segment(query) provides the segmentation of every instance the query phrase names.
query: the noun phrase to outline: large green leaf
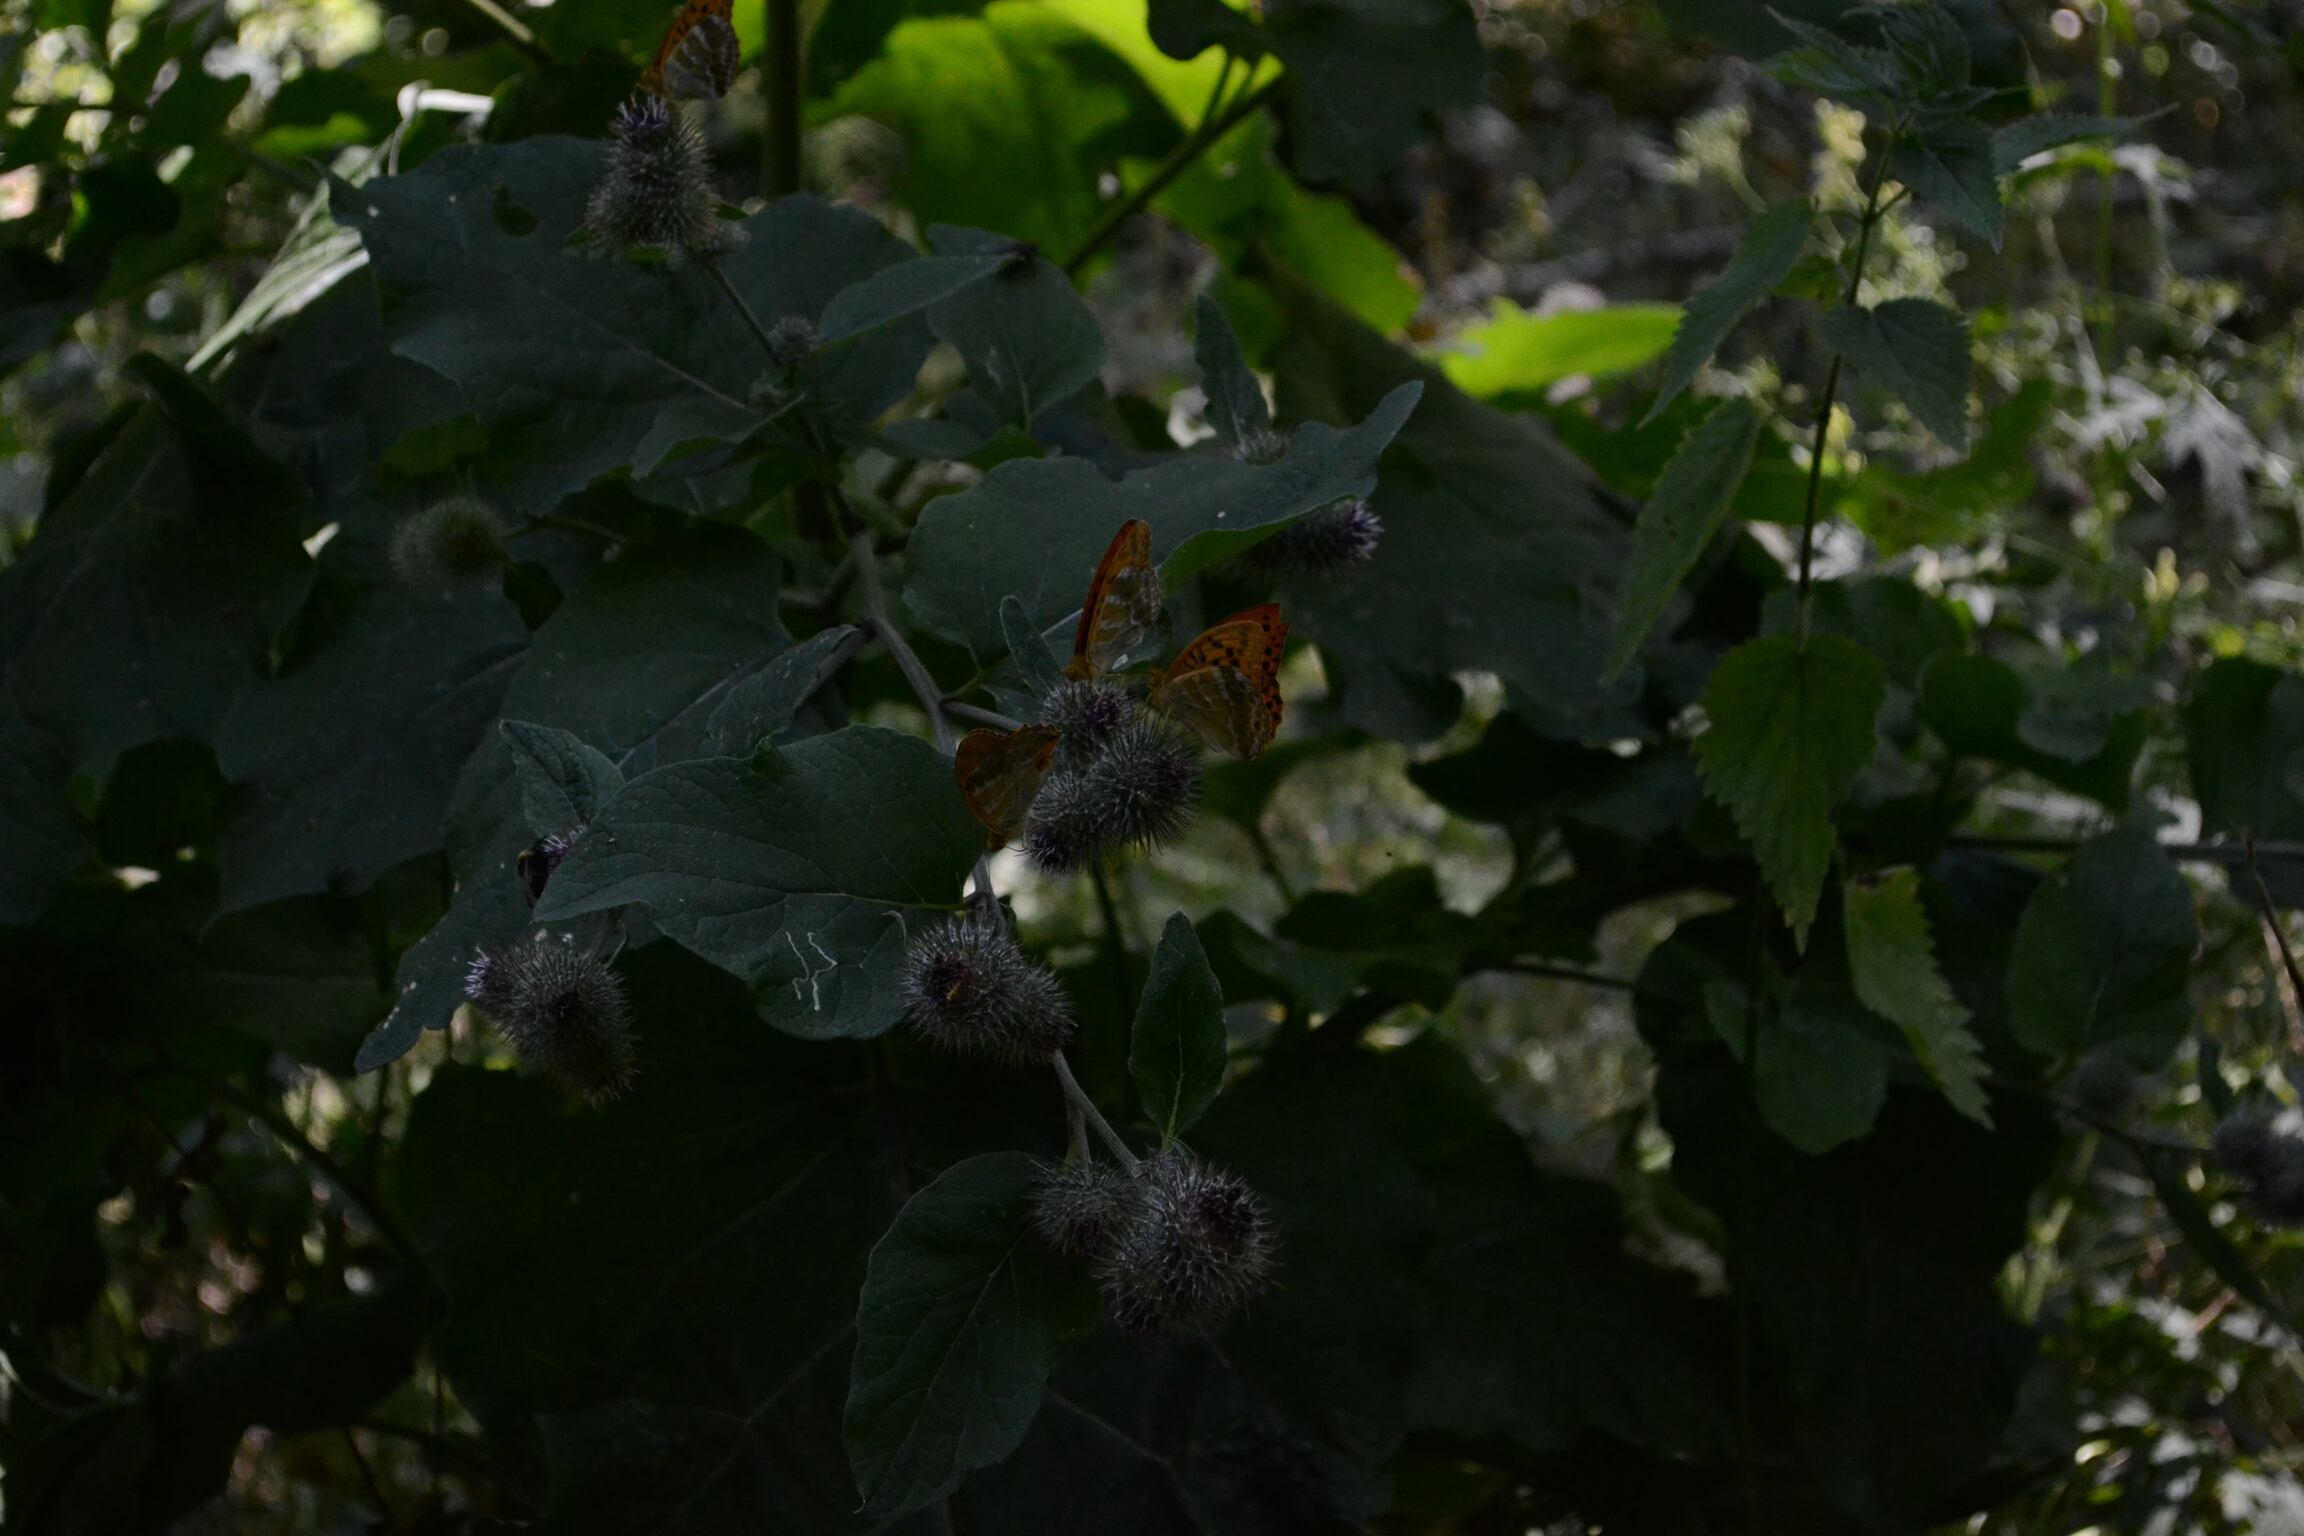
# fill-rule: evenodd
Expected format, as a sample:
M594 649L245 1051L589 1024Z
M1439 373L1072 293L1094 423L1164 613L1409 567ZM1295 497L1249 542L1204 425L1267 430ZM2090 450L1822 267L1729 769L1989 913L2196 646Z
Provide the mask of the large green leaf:
M1169 918L1155 950L1130 1037L1129 1068L1146 1115L1168 1140L1190 1128L1213 1102L1222 1086L1227 1055L1222 993L1189 918L1179 912Z
M1486 319L1455 334L1436 358L1451 383L1480 399L1537 398L1552 385L1576 376L1605 376L1629 372L1652 362L1670 346L1681 312L1674 306L1649 302L1535 316L1506 301L1496 301Z
M638 904L674 939L751 984L761 1014L780 1027L808 1037L880 1034L903 1016L898 970L907 945L904 908L957 906L961 878L982 852L982 831L958 794L949 763L923 741L879 728L853 727L744 759L716 758L668 765L630 780L557 870L536 917L547 923Z
M1767 637L1741 645L1718 664L1701 700L1710 724L1693 749L1710 794L1728 808L1747 839L1798 943L1805 944L1834 846L1831 810L1872 756L1885 681L1880 662L1859 646L1838 636L1814 635L1804 645L1791 636Z
M942 229L931 232L938 251L996 250L1003 262L996 279L938 304L928 315L935 334L960 354L976 394L1005 420L1029 431L1040 413L1071 398L1097 378L1107 358L1101 327L1062 271L1044 258L1016 251L1013 244L974 231Z
M1798 260L1816 216L1814 206L1805 198L1777 204L1755 217L1747 227L1728 268L1690 298L1673 337L1657 396L1646 419L1651 421L1688 386L1741 320L1780 284Z
M993 662L1007 653L999 617L1003 597L1019 597L1031 622L1045 630L1078 609L1100 556L1122 522L1139 517L1151 526L1153 553L1171 583L1253 542L1255 534L1349 495L1364 494L1374 485L1376 460L1417 403L1417 389L1394 389L1358 426L1340 432L1314 422L1297 433L1283 460L1258 466L1215 455L1174 455L1114 483L1081 459L1010 460L966 492L931 502L914 533L905 602L930 629L966 644L980 661Z
M1270 411L1261 384L1245 361L1237 334L1214 295L1202 293L1195 305L1195 358L1200 371L1208 421L1223 442L1235 447L1271 427Z
M2093 838L2042 883L2023 911L2007 981L2010 1017L2018 1040L2031 1050L2059 1059L2098 1049L2114 1051L2144 1071L2158 1067L2183 1037L2190 1019L2186 980L2199 933L2192 891L2146 830L2133 828Z
M1704 987L1704 1015L1715 1033L1739 1060L1748 1062L1754 1097L1762 1120L1776 1135L1805 1154L1820 1155L1870 1132L1886 1099L1887 1060L1878 1043L1864 1036L1862 1015L1841 976L1818 981L1804 970L1782 999L1754 1001L1744 987L1729 979L1717 979Z
M1471 7L1460 0L1273 0L1263 10L1265 34L1288 68L1287 120L1298 172L1308 182L1359 187L1381 175L1422 133L1430 114L1477 105L1486 60Z
M1992 1123L1983 1081L1984 1065L1979 1044L1968 1028L1968 1010L1959 1003L1938 964L1916 871L1903 868L1869 882L1848 882L1842 891L1848 962L1857 999L1868 1009L1898 1026L1923 1068L1956 1110L1988 1128Z
M1724 521L1749 466L1763 423L1758 409L1739 398L1723 404L1688 434L1672 457L1641 510L1633 535L1631 560L1615 638L1603 677L1612 682L1634 658L1670 599Z
M854 1374L844 1417L844 1438L867 1516L902 1515L943 1498L970 1471L1008 1458L1038 1413L1058 1338L1080 1312L1085 1275L1059 1262L1029 1230L1028 1207L1039 1164L1023 1152L997 1152L956 1164L909 1200L874 1250L858 1304Z
M2198 678L2184 716L2191 784L2207 832L2230 837L2251 833L2259 839L2282 840L2304 837L2304 676L2243 658L2218 659Z
M2109 724L2101 750L2080 763L2033 747L2026 736L2041 736L2041 723L2055 718L2038 710L2040 689L2052 685L2053 672L2036 673L2028 680L1999 658L1945 651L1928 660L1919 675L1921 717L1955 755L1996 761L2024 769L2119 811L2128 804L2135 767L2146 737L2144 717L2135 713ZM2031 732L2024 728L2028 718L2035 722Z
M1954 450L1965 449L1969 435L1967 413L1972 374L1966 321L1955 311L1926 299L1895 299L1870 309L1844 307L1829 312L1820 324L1826 342L1861 373L1902 400L1922 424Z
M89 854L86 831L67 798L71 768L58 742L25 721L13 700L0 694L0 839L11 852L0 864L0 925L31 923Z

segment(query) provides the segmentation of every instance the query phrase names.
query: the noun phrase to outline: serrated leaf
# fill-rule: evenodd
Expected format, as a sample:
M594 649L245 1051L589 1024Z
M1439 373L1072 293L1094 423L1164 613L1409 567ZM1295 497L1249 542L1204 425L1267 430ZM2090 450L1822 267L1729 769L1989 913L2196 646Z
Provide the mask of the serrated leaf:
M1900 4L1882 8L1879 14L1883 40L1899 68L1900 83L1907 95L1918 100L1933 100L1968 87L1972 68L1968 39L1957 22L1934 0L1906 0Z
M1916 418L1948 446L1964 452L1969 436L1967 409L1973 375L1966 320L1942 304L1920 299L1896 299L1874 308L1842 307L1825 314L1820 325L1825 341L1859 371L1903 401Z
M2039 113L2002 126L1993 135L1993 167L2002 175L2013 173L2033 156L2081 140L2124 136L2139 126L2135 118Z
M1221 305L1212 294L1202 293L1195 304L1195 357L1199 368L1208 421L1225 443L1237 447L1251 434L1265 432L1272 422L1261 384L1243 357L1239 341Z
M1792 636L1753 640L1730 652L1715 668L1701 701L1711 724L1693 745L1699 768L1711 796L1727 807L1752 849L1799 945L1805 946L1834 844L1831 810L1874 754L1876 720L1885 695L1885 674L1879 662L1860 646L1837 636L1815 635L1803 646Z
M1691 382L1741 320L1782 282L1799 259L1816 216L1813 204L1804 198L1775 205L1753 219L1746 229L1727 268L1689 299L1668 352L1658 394L1644 421L1653 421Z
M2133 827L2089 840L2035 890L2017 927L2007 981L2010 1021L2019 1043L2043 1055L2060 1059L2099 1049L2112 1050L2141 1071L2157 1068L2184 1035L2190 1015L2185 989L2199 928L2190 888L2147 831Z
M1058 1340L1068 1328L1066 1293L1085 1282L1041 1250L1028 1228L1028 1206L1036 1175L1036 1160L1023 1152L994 1152L956 1164L907 1202L873 1252L858 1305L856 1354L842 1432L866 1514L886 1518L923 1508L951 1492L968 1472L1000 1462L1017 1449L1037 1413Z
M993 250L1004 259L997 277L929 310L931 330L959 353L977 395L1005 420L1029 432L1041 413L1073 397L1099 376L1107 355L1101 327L1061 269L1038 255L1019 251L1013 242L978 231L938 227L930 235L938 251Z
M623 774L614 761L570 732L527 722L504 720L498 729L511 755L529 830L539 837L551 835L571 836L589 823L624 784Z
M1686 435L1641 509L1633 536L1630 566L1611 653L1602 675L1604 683L1612 683L1633 659L1679 585L1725 519L1752 460L1763 422L1759 411L1749 400L1739 398L1726 402Z
M1999 187L1994 135L1974 118L1962 116L1930 120L1899 144L1893 159L1894 174L1925 201L1930 202L1998 249L2002 241L2005 211Z
M1227 456L1173 455L1114 484L1090 463L1073 458L1010 461L999 466L973 489L931 502L915 529L905 602L931 630L966 644L981 662L1006 652L999 616L1002 599L1013 593L1042 632L1078 609L1099 558L1116 528L1133 516L1151 524L1153 553L1170 585L1253 542L1254 533L1373 487L1376 462L1415 405L1420 389L1405 385L1390 392L1364 422L1344 432L1313 422L1295 432L1285 457L1270 465L1242 464Z
M1956 1110L1988 1128L1992 1123L1983 1081L1984 1067L1979 1043L1966 1025L1970 1014L1957 1000L1937 961L1916 870L1900 869L1869 883L1851 881L1843 888L1847 957L1858 1001L1900 1028L1922 1067Z
M750 984L762 1015L779 1027L810 1038L879 1035L902 1017L898 970L906 946L904 908L957 906L961 878L982 852L984 837L954 786L949 762L924 741L880 728L851 727L745 760L716 758L670 765L631 779L555 872L535 917L544 924L640 904L668 936Z
M1222 993L1189 918L1180 912L1169 917L1153 956L1150 971L1134 1020L1128 1066L1147 1117L1171 1140L1190 1127L1215 1099L1222 1086L1227 1055Z

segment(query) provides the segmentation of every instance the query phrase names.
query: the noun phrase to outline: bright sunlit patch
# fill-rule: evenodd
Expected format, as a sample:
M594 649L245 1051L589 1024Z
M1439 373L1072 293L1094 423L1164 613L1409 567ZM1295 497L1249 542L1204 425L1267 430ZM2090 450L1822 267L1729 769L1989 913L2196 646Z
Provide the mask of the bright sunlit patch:
M316 557L320 552L340 531L340 522L330 522L318 530L303 542L303 546L308 556Z
M113 872L115 876L124 887L131 890L139 889L160 879L158 872L148 868L137 866L123 866L116 868Z

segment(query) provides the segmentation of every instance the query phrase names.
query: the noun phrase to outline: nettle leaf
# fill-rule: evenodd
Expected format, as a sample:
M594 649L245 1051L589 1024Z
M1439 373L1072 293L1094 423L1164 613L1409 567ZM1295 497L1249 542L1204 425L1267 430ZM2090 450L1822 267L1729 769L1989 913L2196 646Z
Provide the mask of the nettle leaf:
M1721 405L1683 439L1642 508L1633 534L1631 559L1614 642L1602 679L1612 682L1633 659L1680 584L1724 522L1752 460L1764 419L1751 401L1739 398Z
M1989 1129L1992 1123L1983 1078L1985 1068L1978 1041L1967 1026L1969 1011L1958 1002L1937 961L1916 870L1900 869L1868 882L1849 881L1842 890L1848 960L1857 998L1866 1008L1898 1026L1922 1067L1957 1111Z
M2065 145L2090 139L2123 137L2140 125L2134 118L2040 113L2021 118L1998 129L1993 135L1993 158L1995 170L2003 175L2013 173L2034 156Z
M1688 386L1737 325L1781 283L1799 259L1815 219L1814 205L1805 198L1777 204L1756 217L1747 227L1727 268L1688 300L1665 361L1658 394L1644 421L1651 422Z
M789 637L776 620L779 564L763 542L737 529L701 524L662 546L641 549L602 567L534 634L528 655L503 698L505 716L567 730L602 751L625 777L721 750L713 730L788 655ZM400 959L399 1001L361 1050L358 1069L366 1071L406 1052L426 1030L445 1027L462 998L465 971L477 945L502 943L527 928L531 914L514 872L516 855L532 840L509 753L496 733L488 733L458 779L446 820L456 886L448 913Z
M2184 1036L2190 1015L2185 987L2199 932L2192 890L2145 829L2131 828L2094 837L2036 889L2019 922L2007 979L2010 1020L2019 1043L2047 1057L2066 1058L2097 1049L2113 1051L2142 1071L2157 1068Z
M907 943L903 908L957 906L962 876L982 852L982 832L956 791L949 762L924 741L879 728L851 727L745 759L716 758L672 764L634 778L608 805L555 873L535 916L545 924L639 904L668 936L750 984L760 1013L778 1027L810 1038L879 1035L902 1018L898 970Z
M1969 433L1967 412L1972 376L1967 323L1959 313L1933 301L1898 298L1871 309L1844 307L1830 311L1820 322L1825 342L1866 376L1904 401L1917 419L1948 446L1964 451Z
M626 261L569 249L604 154L599 143L540 136L501 146L445 148L409 174L336 189L333 207L361 233L378 276L393 350L458 387L462 398L424 402L419 423L469 413L485 427L488 452L473 462L479 483L519 505L546 504L612 473L652 474L686 446L740 439L764 425L751 390L768 370L756 336L708 275L696 268ZM820 325L836 297L919 255L863 211L788 196L741 223L743 243L721 260L722 269L763 324L795 315ZM907 393L933 341L917 311L885 324L887 305L850 298L859 320L879 325L823 355L810 375L811 389L839 419L870 420ZM928 288L985 275L964 263L931 269Z
M939 227L931 231L931 244L940 252L989 251L1003 262L996 279L937 305L928 315L935 334L959 353L978 397L996 410L1002 419L1029 431L1041 412L1072 398L1099 376L1107 355L1101 327L1064 272L1049 261L1003 237L972 230Z
M1804 947L1834 846L1831 810L1874 754L1876 720L1885 695L1885 674L1876 657L1840 636L1815 635L1803 646L1794 636L1776 636L1748 642L1728 654L1714 670L1701 702L1711 724L1693 747L1708 792L1732 813L1799 943Z
M1252 434L1269 430L1272 418L1261 384L1248 365L1235 332L1219 301L1211 294L1203 292L1195 304L1195 355L1206 400L1206 418L1223 442L1236 448Z
M614 761L567 730L505 719L498 729L512 757L528 828L538 836L569 835L587 825L624 784L623 774Z
M1753 1047L1753 1091L1762 1119L1779 1137L1813 1157L1869 1133L1887 1097L1887 1060L1878 1045L1862 1033L1861 1014L1841 977L1819 983L1804 970L1781 1001L1753 1001L1743 984L1718 978L1703 987L1704 1018L1739 1061L1746 1059L1748 1041Z
M2005 212L1998 181L1997 143L1991 129L1969 116L1933 118L1900 143L1893 158L1894 174L1924 200L1932 203L1998 250L2002 240Z
M1393 389L1362 423L1343 432L1314 422L1296 432L1283 459L1270 465L1243 464L1225 455L1173 455L1114 484L1081 459L1016 460L1001 464L970 490L934 501L922 515L912 540L912 573L905 589L905 602L929 629L965 644L980 662L998 659L1007 649L998 618L1003 598L1014 594L1041 632L1078 610L1098 560L1119 525L1133 517L1151 524L1153 551L1169 586L1254 542L1256 533L1374 486L1376 461L1417 403L1417 388Z
M1129 1069L1147 1116L1167 1140L1187 1130L1215 1099L1222 1086L1227 1056L1222 992L1189 918L1180 912L1169 917L1153 955L1150 972L1137 1010L1130 1042Z
M1048 1253L1028 1229L1028 1208L1039 1164L1023 1152L996 1152L957 1163L907 1202L874 1250L857 1308L857 1348L842 1432L867 1516L890 1517L923 1508L954 1490L967 1472L1005 1460L1023 1439L1039 1409L1057 1343L1096 1302L1083 1273Z

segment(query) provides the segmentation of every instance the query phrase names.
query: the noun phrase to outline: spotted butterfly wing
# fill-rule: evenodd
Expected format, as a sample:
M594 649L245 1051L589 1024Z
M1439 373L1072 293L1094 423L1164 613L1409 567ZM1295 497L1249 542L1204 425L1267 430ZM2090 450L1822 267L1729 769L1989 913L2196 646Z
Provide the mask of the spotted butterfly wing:
M1192 731L1210 746L1248 760L1257 757L1275 738L1283 717L1283 704L1276 677L1288 637L1288 625L1278 605L1266 604L1238 613L1203 632L1154 679L1151 692L1152 706Z
M1097 566L1083 607L1066 676L1079 681L1103 675L1117 668L1158 623L1161 610L1160 576L1152 561L1149 525L1140 520L1129 520L1117 532Z
M718 99L727 93L739 65L741 47L731 20L733 0L687 0L665 36L642 82L643 90L669 101Z
M1046 776L1060 736L1056 726L1026 725L1010 731L978 729L961 739L955 754L956 778L969 810L987 829L989 846L996 849L1023 833L1031 807Z

